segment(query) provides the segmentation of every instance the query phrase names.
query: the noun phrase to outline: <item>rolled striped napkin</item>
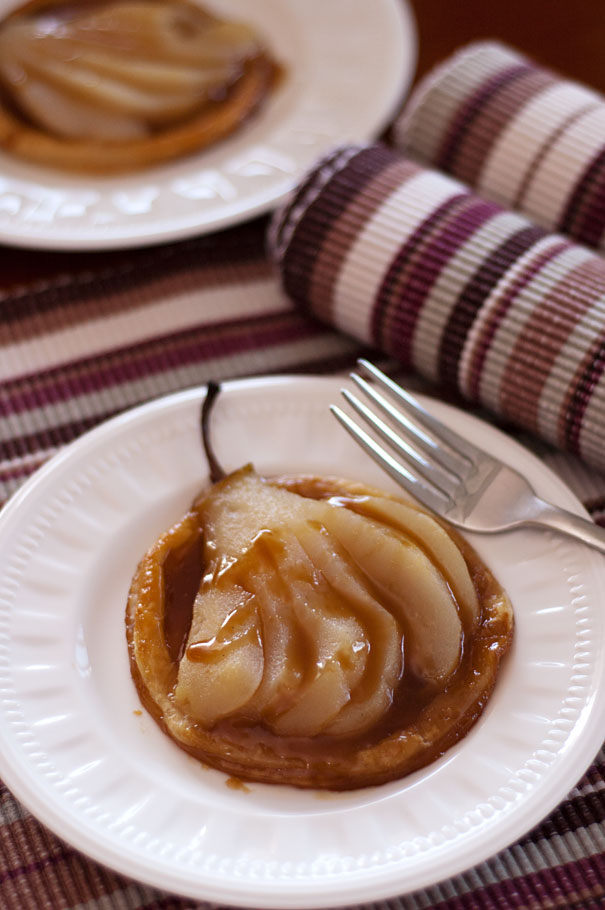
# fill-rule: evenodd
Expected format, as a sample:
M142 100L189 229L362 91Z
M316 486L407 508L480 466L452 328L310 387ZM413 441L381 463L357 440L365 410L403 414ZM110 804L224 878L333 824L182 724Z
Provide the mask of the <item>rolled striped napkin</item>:
M525 217L475 195L456 179L427 169L384 146L340 148L317 165L273 219L268 238L285 293L305 311L398 359L402 364L488 408L499 415L599 467L605 467L605 260L590 250L535 226Z
M462 49L419 83L394 128L394 144L404 153L430 167L444 171L470 185L480 195L528 215L536 223L596 248L605 249L605 97L583 86L561 78L505 46L490 42L481 42Z

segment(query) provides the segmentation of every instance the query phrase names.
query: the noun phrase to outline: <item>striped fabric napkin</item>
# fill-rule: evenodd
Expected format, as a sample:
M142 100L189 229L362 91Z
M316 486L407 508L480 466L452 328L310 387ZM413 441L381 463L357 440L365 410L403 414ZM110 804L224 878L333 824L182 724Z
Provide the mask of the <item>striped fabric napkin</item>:
M551 151L558 150L562 162L566 129L573 130L581 115L557 121L549 141L544 140L545 126L557 119L547 111L547 99L592 97L605 121L605 101L584 90L564 84L501 47L489 44L461 53L420 86L398 124L397 137L411 155L379 145L339 148L317 165L274 218L268 239L285 293L307 313L388 354L426 378L603 470L605 463L605 257L568 236L548 232L564 209L570 209L569 194L577 196L579 164L566 169L567 182L552 179L551 191L542 172ZM507 84L501 69L521 73L514 93L471 131L471 122L478 106L466 96L489 98L492 83ZM517 203L521 185L534 208L542 208L542 226L524 212L505 207L502 202ZM426 158L457 165L455 177L419 161L421 147ZM594 135L576 150L588 168L594 154ZM509 125L515 116L526 125L526 137ZM531 141L535 151L531 179L526 177ZM492 193L482 193L488 174L494 179ZM522 117L523 98L533 112ZM461 180L479 182L481 193ZM579 216L573 224L587 224Z
M588 88L561 78L509 48L493 42L480 42L464 48L420 82L394 129L394 142L406 154L460 179L484 197L521 212L545 228L564 233L582 243L596 248L605 249L605 98Z

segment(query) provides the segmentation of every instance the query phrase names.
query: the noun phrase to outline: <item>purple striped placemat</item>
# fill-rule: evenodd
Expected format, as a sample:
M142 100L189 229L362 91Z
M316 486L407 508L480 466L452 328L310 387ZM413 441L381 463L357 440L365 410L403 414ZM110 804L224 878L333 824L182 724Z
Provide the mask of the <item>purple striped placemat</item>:
M274 272L265 255L264 221L216 235L209 241L196 240L136 255L134 269L127 258L109 266L105 259L81 269L78 260L44 280L6 287L0 301L0 477L2 498L7 498L42 462L88 428L139 402L214 378L224 379L251 374L286 372L337 372L350 368L359 354L380 355L296 308L280 294ZM502 910L506 908L595 910L605 901L605 752L601 754L556 812L518 843L465 874L415 894L374 905L376 910ZM5 787L0 787L0 907L4 910L94 910L191 910L200 904L138 884L99 866L56 838L23 809ZM605 479L575 458L540 443L538 452L576 491L597 517L603 519ZM436 387L414 377L412 387L434 392ZM330 263L322 253L322 268L329 271ZM332 216L323 226L327 235ZM309 279L303 268L300 281Z
M323 372L351 364L360 345L294 311L279 293L264 251L264 223L234 231L239 243L228 234L211 245L201 241L185 243L174 249L172 257L152 251L137 260L137 267L64 272L42 282L5 291L0 300L0 502L8 497L31 471L68 442L101 421L142 401L204 382L253 374L295 371ZM227 261L220 250L226 246L230 249Z
M562 232L582 243L602 250L605 245L605 98L590 89L560 77L509 48L493 42L479 42L462 49L420 81L393 130L395 142L402 151L426 165L451 174L475 189L479 195L521 212L546 229Z

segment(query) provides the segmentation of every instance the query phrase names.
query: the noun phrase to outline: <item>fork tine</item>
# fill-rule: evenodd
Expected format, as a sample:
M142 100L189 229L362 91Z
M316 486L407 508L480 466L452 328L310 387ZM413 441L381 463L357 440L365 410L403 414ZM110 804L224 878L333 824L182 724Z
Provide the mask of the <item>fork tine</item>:
M374 379L381 387L386 389L397 398L402 408L412 415L414 420L431 433L439 443L444 442L451 450L462 458L470 465L474 466L478 457L483 455L482 451L453 430L445 426L422 407L418 401L371 363L361 357L358 361L358 367L365 373Z
M453 503L448 495L429 485L397 461L367 433L360 427L343 411L339 407L331 405L330 410L356 442L372 457L374 461L390 475L394 480L414 497L435 512L441 513Z
M410 445L387 424L354 395L346 389L342 389L341 393L345 399L358 414L362 417L389 446L415 468L431 485L451 498L460 484L459 478L452 477L451 473L444 471L440 465L428 460L415 448Z
M420 447L423 452L429 455L433 462L436 462L457 478L468 474L470 465L467 459L447 451L424 432L422 428L412 421L388 399L379 392L364 379L355 373L351 373L350 377L366 396L372 400L407 436L412 438L416 446Z

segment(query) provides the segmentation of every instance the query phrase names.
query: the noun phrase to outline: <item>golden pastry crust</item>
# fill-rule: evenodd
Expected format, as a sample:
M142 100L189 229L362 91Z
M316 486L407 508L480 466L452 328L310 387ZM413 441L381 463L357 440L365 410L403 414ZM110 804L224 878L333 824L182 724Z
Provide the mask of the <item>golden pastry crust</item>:
M175 605L175 579L180 571L181 595L192 601L205 565L199 565L204 542L206 498L203 494L179 523L160 537L141 561L133 578L126 611L126 629L132 675L143 704L174 742L201 761L241 779L311 788L346 790L379 784L408 774L428 764L462 738L479 717L495 685L501 662L511 644L513 632L512 608L506 594L469 544L449 526L438 522L455 543L466 564L479 605L477 620L464 619L464 648L457 668L444 683L418 687L402 669L391 705L376 725L347 736L323 732L316 736L281 735L264 721L231 722L229 718L205 725L190 714L176 696L180 664L189 634L181 619L169 616ZM365 497L386 496L363 485L335 478L283 477L268 481L271 485L320 502L335 497L363 515Z
M259 44L258 52L242 62L240 75L220 93L223 97L203 101L198 110L164 126L151 129L147 135L117 141L62 136L33 122L10 97L10 87L5 84L0 94L0 148L27 162L76 173L100 175L139 170L206 149L233 133L265 102L281 76L281 69ZM13 16L31 15L67 5L46 0L35 0L17 11ZM178 4L205 17L199 7L184 0L178 0ZM11 16L3 22L10 22Z

